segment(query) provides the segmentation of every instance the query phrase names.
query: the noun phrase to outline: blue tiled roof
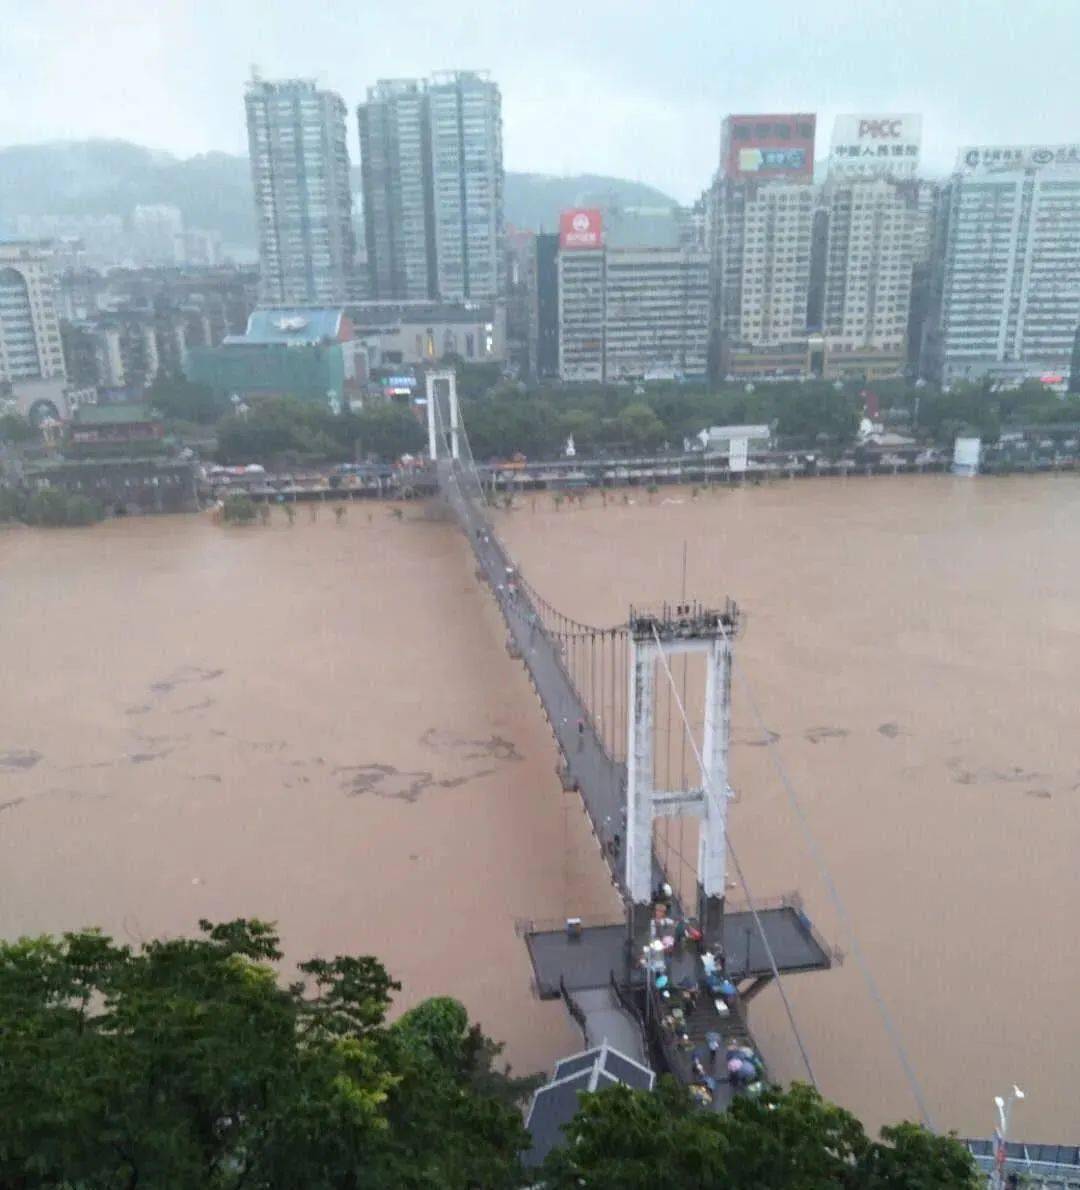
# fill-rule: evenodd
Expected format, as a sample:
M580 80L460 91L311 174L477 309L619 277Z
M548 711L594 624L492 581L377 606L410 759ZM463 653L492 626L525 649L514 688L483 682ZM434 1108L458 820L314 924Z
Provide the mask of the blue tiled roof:
M254 310L250 316L244 338L230 337L231 342L262 343L318 343L328 339L334 340L338 338L343 312L342 308L288 307L273 307Z

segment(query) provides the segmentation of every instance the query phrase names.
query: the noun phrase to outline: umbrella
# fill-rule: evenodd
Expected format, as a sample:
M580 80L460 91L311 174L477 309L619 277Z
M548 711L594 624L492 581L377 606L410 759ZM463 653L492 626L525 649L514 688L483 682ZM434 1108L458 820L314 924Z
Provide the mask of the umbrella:
M742 1064L738 1058L733 1058L727 1062L728 1073L735 1074L740 1072Z

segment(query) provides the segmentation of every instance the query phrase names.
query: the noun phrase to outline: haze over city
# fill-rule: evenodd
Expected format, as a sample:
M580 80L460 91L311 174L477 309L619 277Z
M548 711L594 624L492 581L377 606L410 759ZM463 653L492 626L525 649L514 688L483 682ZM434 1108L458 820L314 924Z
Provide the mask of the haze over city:
M378 78L422 77L445 68L491 69L502 89L506 169L538 172L611 174L651 183L683 202L693 199L715 171L720 118L731 111L816 111L823 130L843 111L915 111L924 116L923 164L928 173L946 173L962 143L1053 143L1074 140L1074 111L1052 66L1056 49L1077 43L1077 6L1069 0L1030 0L1022 5L980 0L955 5L926 0L855 5L842 0L770 0L762 4L570 2L476 0L462 5L423 0L392 5L338 0L299 5L290 0L169 1L103 0L84 5L65 0L41 0L29 5L4 0L0 44L0 145L98 137L126 139L184 156L211 151L246 152L241 86L255 63L266 77L312 77L354 106Z

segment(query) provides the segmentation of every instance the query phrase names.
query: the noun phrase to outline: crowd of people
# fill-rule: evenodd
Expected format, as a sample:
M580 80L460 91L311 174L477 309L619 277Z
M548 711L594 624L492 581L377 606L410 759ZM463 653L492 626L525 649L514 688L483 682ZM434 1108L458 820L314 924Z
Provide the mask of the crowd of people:
M700 1102L711 1105L715 1101L720 1084L753 1094L762 1090L765 1066L737 1022L738 989L726 974L726 959L721 945L707 942L697 921L679 914L671 885L663 883L654 891L649 940L643 947L640 962L646 973L651 995L661 1011L660 1025L671 1044L684 1055L690 1067L691 1091ZM702 1024L712 1024L712 1028L702 1032Z

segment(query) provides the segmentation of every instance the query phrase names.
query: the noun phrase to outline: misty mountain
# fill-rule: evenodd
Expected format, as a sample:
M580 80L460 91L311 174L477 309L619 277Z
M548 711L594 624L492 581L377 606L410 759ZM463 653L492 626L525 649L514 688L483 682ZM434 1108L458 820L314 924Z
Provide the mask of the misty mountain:
M0 234L5 234L5 224L17 215L128 216L136 204L169 203L181 209L186 226L219 232L225 244L254 248L254 214L247 158L218 152L182 159L124 141L93 140L80 142L60 142L0 148ZM505 213L507 222L521 228L556 230L559 209L576 205L618 208L629 206L670 207L675 201L650 186L622 179L591 175L562 177L525 173L506 174ZM359 168L353 168L353 190L360 190Z

